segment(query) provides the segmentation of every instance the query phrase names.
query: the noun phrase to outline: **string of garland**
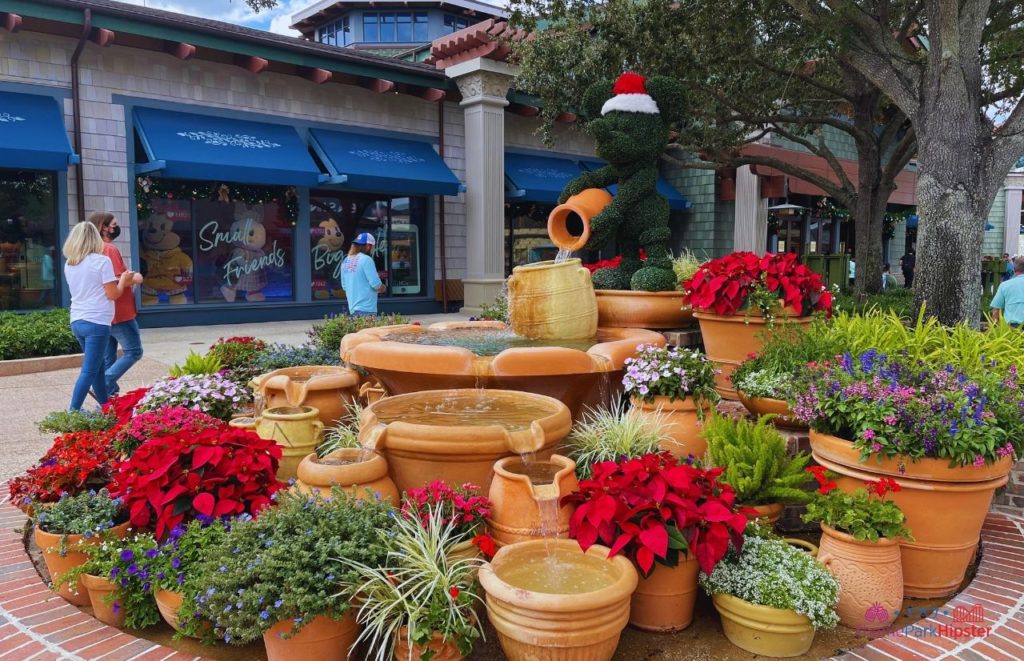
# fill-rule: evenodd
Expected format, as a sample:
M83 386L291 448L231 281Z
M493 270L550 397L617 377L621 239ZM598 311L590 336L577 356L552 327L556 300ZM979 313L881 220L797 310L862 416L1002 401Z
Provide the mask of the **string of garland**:
M253 185L230 183L190 181L141 176L136 179L136 194L137 216L140 220L147 218L153 213L153 199L196 200L233 202L242 202L250 206L275 202L283 207L284 218L293 226L297 224L298 217L298 198L294 187Z

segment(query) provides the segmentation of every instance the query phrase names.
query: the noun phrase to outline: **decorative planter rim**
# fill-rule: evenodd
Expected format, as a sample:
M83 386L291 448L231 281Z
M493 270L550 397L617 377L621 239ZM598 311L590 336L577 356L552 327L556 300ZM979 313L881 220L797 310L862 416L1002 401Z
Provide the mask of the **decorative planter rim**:
M646 410L655 410L659 409L675 411L696 411L698 407L692 395L688 395L682 398L671 399L668 395L656 395L653 402L648 402L634 396L630 398L631 403L634 407ZM701 407L705 412L711 408L710 402Z
M749 615L758 615L762 617L750 618L773 628L776 633L790 633L785 629L796 627L800 628L811 627L811 623L809 618L790 609L783 609L756 604L727 593L717 593L711 596L717 606L733 612L745 612Z
M524 474L510 472L506 467L509 463L522 462L521 456L512 456L502 458L495 462L493 469L495 475L511 481L524 482L530 493L534 494L534 486L529 476ZM552 477L552 484L558 486L566 476L575 474L576 464L571 458L553 453L549 458L537 463L549 463L561 466Z
M879 547L898 546L900 542L899 538L890 538L882 537L873 542L869 540L857 540L851 535L833 528L822 522L819 522L823 534L833 538L843 543L867 547Z
M262 417L281 421L304 420L319 416L319 410L315 407L304 405L294 406L288 405L283 406L268 408L263 411ZM285 413L284 409L300 409L300 411Z
M768 324L759 310L755 312L739 311L731 315L721 315L711 312L707 312L694 310L693 316L699 320L704 319L711 321L716 321L726 323L737 323ZM787 322L804 324L814 321L814 315L799 316L787 312L784 310L775 316L784 318Z
M359 374L350 368L339 365L305 365L281 368L257 376L253 378L258 388L268 385L268 381L280 376L291 378L297 376L307 376L308 380L301 384L303 391L332 390L339 388L358 386L360 379Z
M44 542L49 546L64 535L64 533L54 533L43 530L40 526L34 524L33 531L37 538L37 545L42 546ZM130 521L126 521L100 532L104 533L108 532L123 538L123 533L130 528ZM84 539L83 535L79 534L67 534L67 545L75 544ZM98 539L99 535L94 535L90 539Z
M518 272L525 272L543 270L548 270L568 268L576 269L582 267L582 260L579 258L570 258L560 262L552 260L547 260L521 265L515 267Z
M611 297L638 298L650 297L655 298L681 298L685 296L685 292L680 290L664 291L658 291L654 292L633 290L619 290L595 289L596 296ZM691 307L687 305L682 307Z

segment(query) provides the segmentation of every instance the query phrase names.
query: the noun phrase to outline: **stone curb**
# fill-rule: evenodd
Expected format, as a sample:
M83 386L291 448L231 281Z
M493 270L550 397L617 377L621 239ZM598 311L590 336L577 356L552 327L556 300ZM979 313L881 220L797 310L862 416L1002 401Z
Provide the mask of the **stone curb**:
M35 373L82 367L84 354L79 354L7 360L0 361L0 377L12 376Z

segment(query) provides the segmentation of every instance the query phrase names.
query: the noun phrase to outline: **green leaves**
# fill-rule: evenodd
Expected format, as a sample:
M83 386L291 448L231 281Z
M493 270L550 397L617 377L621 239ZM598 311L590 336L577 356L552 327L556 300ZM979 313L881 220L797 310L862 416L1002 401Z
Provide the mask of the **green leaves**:
M65 309L57 309L41 312L32 312L24 314L9 312L0 313L0 360L6 360L79 353L81 348L70 329L69 311Z
M901 538L910 542L914 539L910 530L904 525L905 516L894 502L871 497L864 488L851 493L836 489L825 495L817 494L807 505L807 511L802 518L804 522L820 522L842 532L849 534L859 541L877 541L881 538L893 539Z

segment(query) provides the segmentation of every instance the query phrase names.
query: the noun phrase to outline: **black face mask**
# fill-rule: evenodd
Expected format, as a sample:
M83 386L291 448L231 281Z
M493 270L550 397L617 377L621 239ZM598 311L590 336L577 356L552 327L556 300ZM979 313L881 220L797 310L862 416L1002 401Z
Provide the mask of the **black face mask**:
M118 238L121 232L120 227L116 226L117 227L108 228L109 233L111 240Z

